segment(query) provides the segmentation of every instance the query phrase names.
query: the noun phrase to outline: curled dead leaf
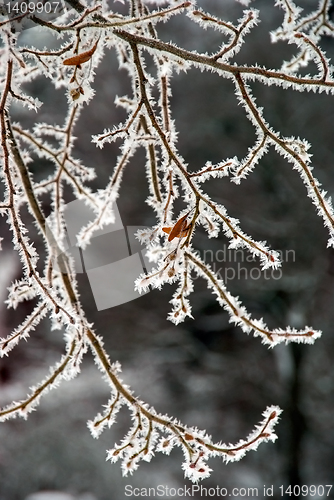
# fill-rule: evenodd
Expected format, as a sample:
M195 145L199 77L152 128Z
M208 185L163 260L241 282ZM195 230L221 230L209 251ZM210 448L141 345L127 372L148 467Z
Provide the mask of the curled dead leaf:
M97 40L94 45L91 49L82 53L67 59L63 60L63 65L75 66L79 66L84 63L89 61L96 50L99 40Z

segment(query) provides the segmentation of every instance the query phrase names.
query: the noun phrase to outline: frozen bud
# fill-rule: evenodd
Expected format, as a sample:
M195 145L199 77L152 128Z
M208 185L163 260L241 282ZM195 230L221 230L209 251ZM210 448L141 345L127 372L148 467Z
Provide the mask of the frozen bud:
M167 273L169 278L173 277L175 274L175 269L173 268L169 268L171 269L168 269Z
M71 89L70 94L72 98L73 101L77 100L78 99L79 99L81 93L79 88L73 88L75 89Z
M264 432L262 433L261 433L260 437L263 438L268 438L272 435L269 433Z

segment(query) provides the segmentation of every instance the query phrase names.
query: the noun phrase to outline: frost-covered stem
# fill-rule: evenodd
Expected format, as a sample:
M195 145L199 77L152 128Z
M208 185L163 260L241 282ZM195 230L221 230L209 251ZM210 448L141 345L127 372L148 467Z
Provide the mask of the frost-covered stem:
M293 163L297 162L301 169L308 190L314 193L315 199L321 212L326 224L329 228L331 235L334 235L334 215L329 203L323 197L319 188L318 189L319 183L314 177L306 161L301 158L301 155L295 152L286 139L281 139L278 133L273 132L265 123L254 102L251 98L246 88L246 86L240 74L238 72L235 76L236 81L242 95L244 101L253 118L261 129L265 137L267 137L277 146L279 151L288 156Z
M136 16L136 5L135 0L129 0L130 6L130 17L132 18Z
M9 169L9 152L7 144L6 123L6 102L10 91L11 85L12 72L13 64L12 60L8 60L7 65L7 69L5 86L3 92L0 104L0 112L1 134L1 144L3 153L4 161L4 172L7 179L9 190L9 206L11 213L13 213L14 201L14 197L15 191L11 175Z
M322 26L326 26L326 27L331 30L334 28L327 22L326 17L326 13L328 12L330 5L331 0L322 0L322 4L320 0L319 5L319 10L313 15L311 15L307 17L301 22L297 23L295 29L296 31L300 31L302 28L311 24L319 18L321 18L322 22L316 27L315 32L316 33L319 31Z
M228 169L232 167L233 164L231 160L218 167L215 167L211 165L208 166L199 171L191 173L187 173L189 177L199 177L206 173L213 173L223 171L225 170L228 171Z
M0 351L7 352L10 344L14 345L16 343L22 338L26 337L29 331L40 318L42 318L46 311L46 305L47 304L43 303L37 307L30 315L26 317L23 324L18 329L13 331L8 337L0 341Z
M5 410L0 411L0 418L5 418L18 413L22 413L22 415L26 415L27 407L32 406L37 403L37 401L41 395L50 389L52 385L56 382L58 378L62 378L64 372L67 366L71 361L77 345L77 341L73 340L71 344L68 352L63 360L59 365L45 381L41 384L39 386L28 398L21 402L16 404L9 405L9 407L4 409Z
M203 21L211 21L232 30L234 35L232 42L226 47L213 56L214 59L217 60L222 57L226 54L231 51L238 45L240 37L242 33L247 26L253 19L253 12L249 12L248 17L244 21L239 28L234 27L232 24L216 19L210 16L199 11L193 11L193 15L200 15Z
M144 20L149 21L158 18L163 18L168 15L174 14L191 5L191 2L184 2L174 7L164 9L147 15L140 15L136 17L131 17L130 19L118 20L110 22L110 21L99 14L93 14L92 17L93 21L87 22L79 26L77 25L89 15L93 13L96 9L87 12L85 7L79 2L75 0L71 0L71 2L67 2L79 13L85 11L81 17L81 19L65 26L56 25L48 21L42 19L32 14L29 19L42 26L47 27L59 33L63 31L72 31L78 28L82 29L85 28L99 28L103 29L107 28L122 27L130 25L142 23ZM20 17L27 16L25 15Z
M45 218L36 199L26 167L22 159L10 126L8 126L9 137L11 142L12 153L20 172L23 186L36 220L44 237L47 239ZM110 363L96 337L90 329L86 329L86 335L92 347L117 390L122 394L122 396L132 404L138 404L135 398L125 388L112 373ZM0 416L4 416L10 413L25 409L25 407L38 398L54 381L65 369L68 362L72 357L77 343L73 342L69 354L62 364L56 369L52 376L47 379L26 401L12 408L0 413ZM79 302L69 277L70 273L62 273L61 277L66 291L72 306L76 309ZM148 418L151 417L156 421L161 424L167 425L167 421L165 422L151 414L143 408L140 409ZM60 306L55 303L56 307L68 315L71 322L75 320ZM44 292L49 295L50 300L54 301L38 278L37 279ZM66 130L70 130L72 125L71 119ZM56 245L56 241L52 241L52 245ZM11 68L8 73L10 78L11 72ZM58 248L58 255L60 253Z
M241 176L252 165L255 160L257 156L259 156L264 149L266 145L268 137L268 135L267 134L263 134L263 136L260 142L257 147L253 150L249 158L241 167L237 169L236 173L236 177Z
M185 256L202 271L207 278L218 292L222 300L226 303L232 314L240 318L246 325L259 331L259 332L267 337L269 341L273 340L271 333L263 329L259 329L253 326L252 322L245 316L241 315L238 310L230 299L227 293L223 290L214 274L210 272L209 268L192 254L186 251Z
M83 13L85 11L86 7L78 0L68 0L67 3L74 9L79 13Z
M104 423L104 422L109 420L113 413L118 402L120 398L120 394L118 391L117 394L113 402L110 406L109 408L109 412L102 418L94 421L94 427L97 427Z
M148 98L145 86L146 79L143 70L137 45L133 42L129 42L133 53L134 63L137 69L141 95L141 99L145 106L152 125L158 134L165 149L169 157L177 167L180 175L188 185L193 193L198 203L199 199L211 209L224 223L231 232L234 238L240 238L249 248L254 249L261 255L273 262L277 259L270 254L270 252L260 246L232 224L231 220L218 209L215 203L206 196L200 192L174 150L170 144L166 135L158 123L153 109Z
M161 79L161 105L163 117L164 129L167 133L170 129L170 119L168 109L168 80L167 76L162 76Z
M60 185L62 173L64 169L66 162L68 158L68 153L71 148L72 141L71 138L73 134L73 128L75 121L76 116L79 112L79 106L73 106L69 116L67 125L65 129L65 141L63 147L63 157L60 163L60 167L57 173L55 180L55 191L56 189L55 200L56 210L58 225L58 232L60 232L61 222L61 213L60 209L62 200L61 199L61 190ZM80 38L78 35L78 44Z
M84 5L78 0L67 0L67 3L74 9L79 13L81 13L84 15L87 9L88 8ZM108 19L107 19L100 14L93 14L93 19L103 24L103 25L108 24Z
M90 8L86 8L82 15L77 19L68 25L70 27L75 27L79 25L87 16L98 10L100 10L101 6L99 5ZM103 23L106 23L107 21L106 19L99 15L95 16L92 17Z
M174 196L174 189L173 176L173 172L169 172L167 180L168 180L168 195L167 195L165 204L164 209L164 223L166 223L168 216L169 207L172 205L172 200Z
M20 53L24 54L27 53L32 54L36 56L50 56L57 57L62 55L70 50L74 47L74 43L71 42L60 50L50 51L42 51L34 50L26 48L20 49Z
M45 218L37 200L31 183L28 171L24 163L19 150L12 131L9 118L7 119L8 131L13 157L19 170L23 186L32 211L42 233L46 240L51 237L51 246L57 250L57 254L61 260L63 265L62 269L67 269L67 272L62 274L63 280L67 291L71 300L72 304L77 305L78 301L75 295L70 279L71 274L68 265L67 259L60 249L50 230L47 235ZM18 242L21 243L26 256L27 262L30 272L44 293L54 305L57 312L62 311L68 318L71 323L74 324L74 318L64 307L57 303L42 282L31 263L29 253L26 248L23 240L20 235L20 231L16 215L13 208L14 227L16 231Z
M218 19L211 15L207 13L200 10L193 10L191 15L201 18L202 21L210 21L215 24L219 26L223 26L229 30L234 33L234 39L232 43L240 36L240 30L237 29L232 23L222 20Z
M152 182L155 198L160 204L162 200L157 169L157 162L155 148L155 144L149 143L147 147L150 161L150 166L151 172ZM146 117L143 115L141 115L140 120L141 125L145 133L149 136L149 129L147 123Z
M12 17L8 17L10 18L6 20L1 22L0 24L0 28L7 25L8 24L13 22L14 21L20 21L26 17L27 17L28 14L26 13Z
M109 26L122 26L141 23L144 21L154 20L156 18L163 17L167 14L175 13L191 5L191 2L187 1L173 7L164 9L162 9L159 11L148 14L147 15L143 14L137 17L133 17L130 19L120 21L116 21L112 23L109 23Z
M182 249L189 246L190 241L195 227L196 221L200 213L199 204L200 206L200 197L196 197L196 203L193 216L191 221L189 225L189 229L188 234L185 241L181 246L181 250Z
M237 452L248 448L262 438L267 438L271 434L267 434L266 431L271 421L277 417L277 412L273 411L269 416L258 433L251 439L239 446L231 447L228 448L210 444L206 444L207 448L212 451L216 451L222 453L233 454Z
M189 270L188 256L189 255L185 254L184 264L183 279L182 287L179 294L176 298L180 301L180 306L178 310L177 309L173 312L175 316L178 316L181 312L186 313L187 309L186 301L185 297L187 294L188 290Z
M125 132L127 134L129 134L129 130L131 126L135 120L141 109L143 105L143 101L140 101L132 115L130 116L125 126L112 132L110 132L100 136L98 140L99 141L105 140L106 138L115 136Z
M61 306L49 292L38 275L32 262L25 238L22 237L19 221L15 208L14 197L16 193L9 167L9 151L7 145L7 137L8 137L13 158L20 173L21 178L27 197L30 201L31 209L41 230L45 235L45 220L35 197L28 174L16 143L5 108L7 96L10 91L10 84L12 76L12 61L8 62L6 85L0 105L1 137L2 148L4 156L5 173L9 190L9 197L12 226L17 243L22 250L29 274L35 281L43 292L53 304L56 311L62 311L68 318L71 323L75 322L72 316L63 306ZM65 279L68 280L68 275Z
M285 4L287 12L289 13L288 22L289 23L291 23L293 19L294 15L294 11L290 4L289 0L283 0Z
M201 187L207 179L232 174L235 182L245 177L272 145L298 170L308 189L308 194L321 213L331 234L330 244L334 245L334 215L330 201L313 175L307 141L283 137L266 123L261 108L257 106L247 82L253 81L302 91L311 90L334 94L333 69L318 43L322 35L334 33L328 14L329 0L322 0L316 12L302 18L298 7L290 0L276 1L285 11L282 30L272 33L272 40L285 40L298 46L297 56L279 70L228 63L244 43L244 37L259 19L256 9L248 9L236 25L192 8L191 2L185 1L154 10L145 0L129 0L129 16L109 10L106 1L102 6L77 0L67 0L77 13L64 12L59 21L49 22L29 14L30 20L71 39L53 51L16 46L16 34L11 34L6 23L2 24L5 46L0 54L2 63L0 110L1 138L5 198L0 205L1 214L7 213L13 234L14 247L20 254L24 276L9 287L7 305L14 308L22 301L36 299L35 308L13 332L0 342L0 355L6 355L22 339L26 339L48 313L55 327L63 327L66 344L65 353L46 379L33 389L24 402L11 404L0 412L1 420L18 415L25 417L37 404L40 398L61 381L76 376L83 355L89 347L100 370L110 386L112 395L104 411L88 424L93 436L97 437L106 425L112 425L120 408L125 404L131 412L133 424L119 446L107 453L112 461L123 458L123 473L133 472L140 460L150 460L155 451L170 452L174 446L181 446L185 455L184 475L194 481L208 477L210 471L205 462L212 456L221 455L226 462L239 459L262 441L275 440L273 429L281 411L276 407L266 408L263 420L249 437L232 446L213 442L206 432L183 425L174 418L160 414L136 397L118 375L120 364L111 362L103 346L103 340L92 330L81 308L72 264L56 240L65 234L63 185L66 181L96 214L95 220L77 235L82 245L88 244L93 231L110 223L113 217L112 210L126 165L139 147L146 148L146 167L150 195L147 200L156 212L157 220L155 227L139 232L139 238L148 245L148 256L156 260L157 266L150 276L140 276L136 282L137 289L178 281L179 285L171 302L174 308L169 317L176 324L192 314L188 295L193 291L192 272L205 279L221 306L227 310L231 321L247 333L252 332L270 347L282 342L312 343L321 333L307 326L298 332L295 328L269 329L262 320L253 319L238 299L230 294L223 281L192 248L192 239L195 229L202 225L210 237L216 237L222 227L230 243L229 248L246 248L261 259L263 269L279 266L278 253L270 251L265 242L254 241L239 228L239 222L228 215L225 207L210 198ZM192 67L216 73L235 84L235 96L244 107L255 129L257 141L240 164L236 158L223 160L215 166L209 161L196 172L191 172L175 146L177 135L170 109L172 72ZM117 50L121 67L128 69L134 96L117 98L116 102L127 110L126 120L92 139L101 148L105 142L122 141L112 176L104 189L94 192L86 183L94 178L95 169L86 167L73 157L74 128L83 106L88 105L98 87L92 88L97 67L105 51L113 47ZM17 101L36 109L40 103L27 94L25 83L44 73L57 88L67 86L70 107L63 127L37 123L32 132L11 125L8 110L11 103ZM160 40L156 25L185 10L190 20L205 29L212 28L228 36L228 42L220 45L210 56L190 51ZM22 205L27 205L45 245L44 274L40 277L37 266L39 256L26 234L27 228L20 218ZM48 158L54 165L54 173L35 184L28 169L29 153L20 149L19 139L27 143L35 155ZM310 61L316 62L319 73L314 76L297 76L296 70ZM49 219L45 219L40 198L45 192L50 196L53 211ZM174 201L181 195L186 206L173 222ZM58 147L48 145L44 135L59 143ZM85 39L90 46L90 51L80 47ZM56 255L60 271L52 266ZM146 70L147 58L151 69ZM65 59L70 50L73 56Z
M225 288L224 290L213 272L210 271L209 267L192 253L188 251L185 251L185 255L201 272L200 274L204 275L209 282L214 288L216 292L226 306L226 308L232 317L244 324L245 331L253 330L256 334L261 335L266 343L274 345L279 342L299 339L304 340L309 339L311 342L319 336L319 332L306 327L304 331L298 332L289 328L284 331L280 330L270 330L262 323L252 320L243 308L241 308L239 302L236 306L237 301Z
M35 15L31 15L30 18L32 21L38 25L48 28L57 32L60 33L63 31L69 31L70 29L66 26L58 26L52 23L42 19Z
M108 209L108 204L111 200L114 188L120 183L122 174L126 166L130 159L133 155L135 151L136 147L132 144L126 149L119 159L114 169L114 171L109 183L105 190L106 194L106 201L95 220L86 228L84 230L81 237L83 241L94 229L98 227L102 220L105 213Z
M189 447L177 428L169 419L161 417L149 411L141 404L138 401L124 386L113 372L110 362L98 338L91 329L88 328L86 334L94 355L98 358L99 364L101 364L106 375L109 379L116 391L120 393L125 400L129 403L131 407L136 408L150 421L152 421L169 429L174 433L187 448Z
M110 188L113 188L119 181L119 179L125 167L133 153L133 147L129 147L124 153L121 157L118 163L115 168L115 170L112 176L110 184ZM98 224L100 218L96 220ZM101 213L102 217L103 213Z
M334 89L334 81L325 81L318 79L303 77L298 77L279 71L269 70L264 68L233 65L217 61L212 56L208 56L189 51L168 43L158 40L145 37L122 30L115 29L114 34L131 43L145 46L151 49L169 53L186 61L202 65L206 69L214 68L229 75L243 74L257 80L270 79L271 83L280 86L284 82L293 85L297 88L319 86L330 89Z
M326 81L327 78L329 74L329 69L325 58L322 52L317 45L310 40L310 38L305 35L301 33L297 33L293 36L298 39L302 39L305 43L309 44L319 57L322 65L323 71L323 75L321 78L322 81Z
M6 155L4 156L5 160L5 168L8 168L8 152L6 140L5 114L6 103L11 87L12 72L13 66L13 62L10 58L7 62L7 68L5 86L2 95L0 105L1 127L1 133L2 147Z
M63 162L58 159L60 151L54 152L34 136L28 132L15 125L16 126L12 126L12 130L18 134L23 138L37 147L41 151L43 151L59 165L59 169L57 173L54 178L46 183L42 183L35 187L34 188L34 192L38 191L38 189L46 186L60 181L60 171L62 170L67 176L76 188L80 194L85 195L92 203L96 203L93 197L76 178L68 169L66 166L66 161L80 169L80 165L75 164L67 155Z
M39 226L41 231L44 235L46 234L45 225L45 218L40 208L35 195L27 169L24 163L19 150L18 146L16 142L8 115L6 113L6 121L8 138L9 138L12 156L19 171L24 189L34 216Z

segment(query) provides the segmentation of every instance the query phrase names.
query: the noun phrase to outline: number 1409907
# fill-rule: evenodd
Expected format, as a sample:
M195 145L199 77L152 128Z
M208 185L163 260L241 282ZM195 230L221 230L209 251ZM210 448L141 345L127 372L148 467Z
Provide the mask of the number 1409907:
M7 8L8 15L12 15L37 14L54 14L59 12L62 7L61 2L48 1L44 2L40 1L36 2L30 1L31 2L21 1L14 2L8 2L5 4Z
M330 493L333 485L309 485L311 486L305 485L300 486L298 485L292 486L290 485L286 487L282 485L279 488L281 497L282 496L300 497L298 496L307 497L318 497L316 498L326 497L330 498Z

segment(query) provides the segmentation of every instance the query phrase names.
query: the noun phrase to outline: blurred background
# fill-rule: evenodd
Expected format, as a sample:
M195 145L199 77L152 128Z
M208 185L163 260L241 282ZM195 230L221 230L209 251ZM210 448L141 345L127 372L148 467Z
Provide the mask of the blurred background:
M261 414L269 404L278 404L284 411L276 431L279 438L276 443L262 444L256 453L251 451L241 462L224 465L220 459L211 460L212 476L203 483L204 487L258 488L260 498L265 498L262 488L274 485L274 498L282 498L279 485L333 485L334 441L334 331L334 250L326 248L328 236L297 172L271 149L250 176L237 187L228 178L206 182L206 188L214 200L225 205L230 215L240 219L242 229L257 240L265 240L284 257L282 271L260 277L258 261L246 262L247 253L227 253L228 242L223 236L209 241L204 232L198 230L193 243L214 269L226 277L229 290L240 298L254 317L264 319L271 328L309 325L324 332L314 345L280 345L271 350L229 323L229 316L218 305L202 280L195 280L195 292L191 297L194 318L176 327L166 320L174 287L169 285L116 308L98 311L86 275L78 275L80 295L88 317L103 340L111 359L121 361L124 379L139 397L161 412L179 418L183 423L207 430L214 440L232 443L246 437L261 419ZM169 457L158 455L148 464L144 462L132 477L122 478L119 464L105 463L106 453L127 431L130 422L127 410L121 411L117 423L97 440L92 439L86 425L108 400L109 392L88 352L84 361L81 375L48 394L26 421L16 419L0 425L0 500L110 500L126 498L124 486L142 487L190 485L181 472L182 453L175 449ZM236 155L241 160L255 141L254 130L235 98L233 84L212 74L193 69L172 78L172 109L179 135L178 149L192 170L200 169L208 159L214 163ZM330 195L334 194L333 101L329 96L295 92L253 83L251 87L267 121L285 136L293 135L311 141L315 175ZM115 53L110 50L96 73L94 101L85 108L75 130L77 155L85 164L97 168L97 178L90 185L95 189L104 186L112 172L118 151L116 145L106 145L102 151L91 144L91 136L125 119L123 110L115 106L114 99L131 91L126 71L118 71ZM41 380L64 351L61 333L50 329L46 320L31 338L14 349L8 359L0 359L0 405L24 398L30 386ZM236 62L277 68L294 53L295 47L282 43L271 45L269 32L280 25L283 15L272 0L255 0L251 6L260 9L261 24L249 34ZM124 226L152 226L155 222L154 215L145 202L148 192L145 171L145 152L140 150L125 170L118 206ZM30 129L37 121L62 125L66 108L65 90L55 90L47 79L40 77L26 88L45 103L35 115L16 105L11 108L12 117ZM160 27L161 39L171 40L187 48L210 52L217 48L223 39L218 32L204 31L184 16L176 16ZM10 281L21 277L19 261L11 246L11 236L2 217L0 221L0 236L4 238L0 261L0 298L3 303ZM242 16L242 6L231 0L200 0L197 4L215 15L234 21ZM35 305L31 300L13 311L0 306L0 336L6 336ZM20 42L43 47L57 43L45 33L34 29L23 31ZM30 167L35 180L45 178L53 169L49 161L36 160ZM322 45L329 57L334 54L334 39L324 37ZM31 236L39 244L31 218L27 215L26 220ZM317 1L298 1L306 10L317 7ZM73 200L73 193L66 187L65 196L68 202ZM50 210L46 199L43 207L47 215ZM34 494L45 491L54 492L38 496Z

